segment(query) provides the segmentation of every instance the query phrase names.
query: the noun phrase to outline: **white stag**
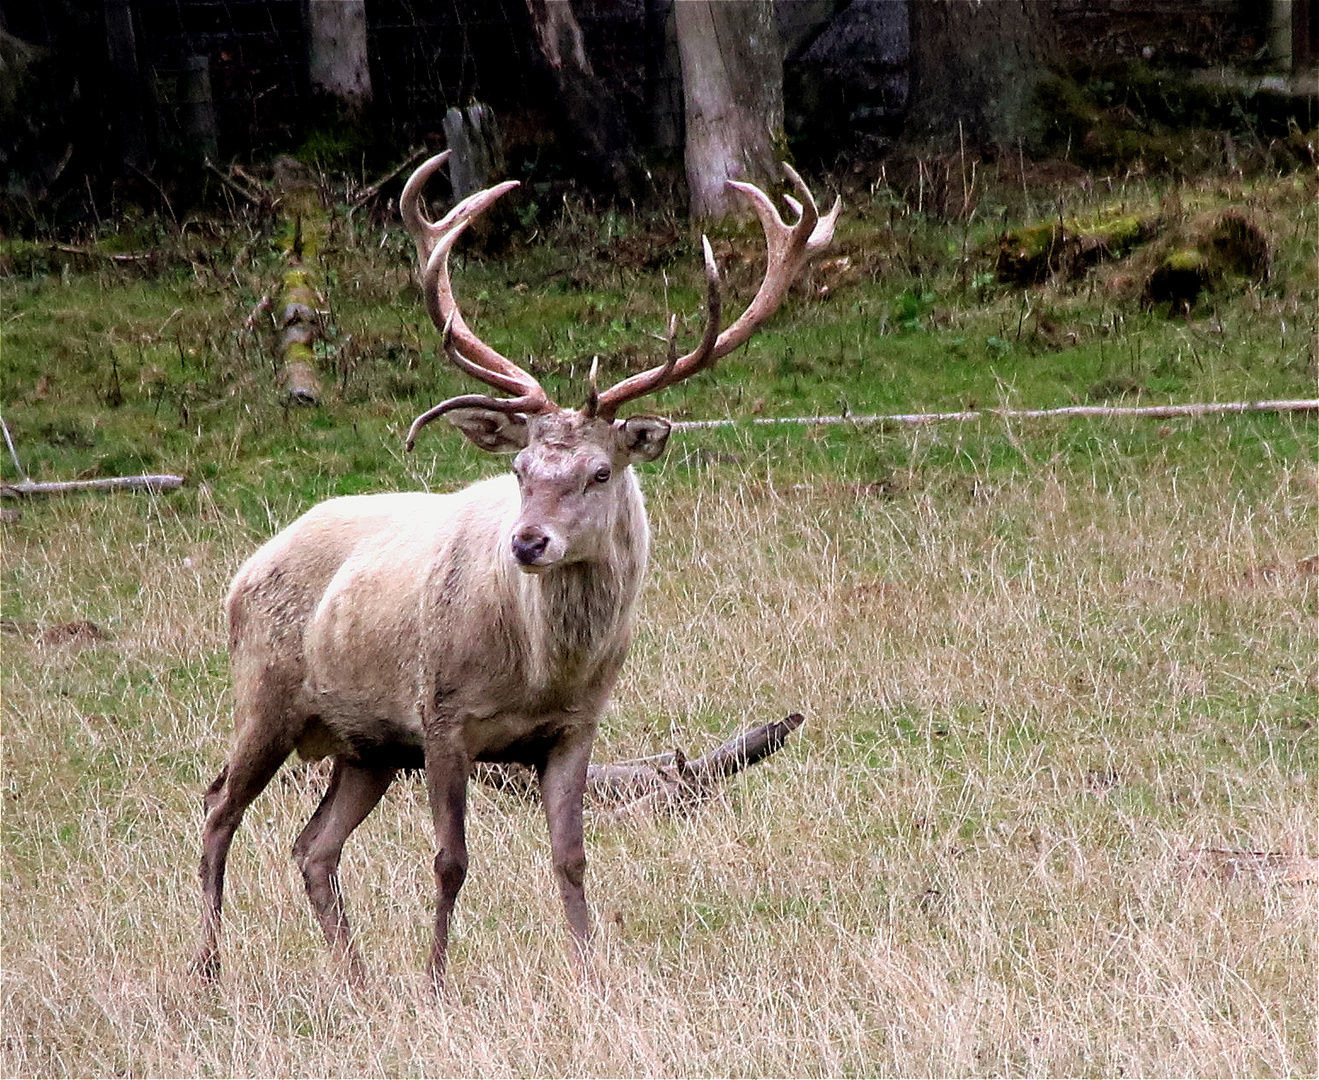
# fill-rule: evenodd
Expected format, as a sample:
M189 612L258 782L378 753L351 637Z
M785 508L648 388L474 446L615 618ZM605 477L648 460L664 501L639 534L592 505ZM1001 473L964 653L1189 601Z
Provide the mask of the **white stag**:
M226 856L243 813L294 750L307 759L332 758L328 790L292 848L315 914L330 945L356 977L362 971L345 914L338 873L342 847L402 769L423 768L434 826L437 899L430 967L437 981L443 974L451 914L468 865L464 823L468 776L477 761L522 762L536 769L548 824L554 874L578 952L588 938L582 801L593 736L625 655L647 556L650 532L632 463L659 458L671 428L664 419L646 416L616 417L622 405L700 372L745 342L776 309L807 261L830 241L840 205L822 217L801 178L784 166L802 201L787 199L798 220L787 226L762 190L732 181L761 219L768 246L768 272L745 314L719 333L719 280L708 241L703 241L709 311L702 341L689 355L677 357L671 320L667 362L596 393L578 410L555 405L535 378L483 342L468 328L453 297L447 256L464 228L516 183L504 183L467 198L436 224L424 218L420 192L448 154L440 154L418 167L401 196L401 215L417 245L428 309L453 364L510 397L471 394L443 401L413 421L409 449L419 429L442 414L485 451L514 454L513 471L450 494L403 493L337 498L318 505L261 547L238 572L227 597L236 732L228 760L206 794L201 866L203 929L195 966L206 978L216 976Z

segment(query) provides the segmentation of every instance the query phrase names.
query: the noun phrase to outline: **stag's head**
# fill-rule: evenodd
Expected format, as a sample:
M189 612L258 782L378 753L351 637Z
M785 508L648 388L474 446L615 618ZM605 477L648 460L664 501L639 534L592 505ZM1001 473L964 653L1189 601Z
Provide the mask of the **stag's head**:
M842 201L822 217L805 182L787 164L783 168L802 199L785 198L797 221L788 226L766 194L752 184L727 181L750 202L764 229L768 253L766 275L752 302L735 322L720 332L720 279L708 239L702 238L707 289L706 320L701 340L691 352L679 357L676 344L677 318L669 317L667 360L599 392L593 364L586 404L576 409L553 403L536 378L478 338L465 323L453 294L447 258L460 234L495 201L518 184L510 180L465 198L438 222L429 221L422 210L422 188L448 156L447 151L424 162L410 178L399 201L403 221L417 245L424 294L430 316L442 334L445 353L457 367L509 397L470 393L446 400L417 417L409 430L406 447L411 451L420 428L443 415L479 448L496 453L511 453L522 496L521 512L509 536L510 552L520 567L530 573L597 556L601 541L618 519L621 492L636 490L628 466L660 457L671 429L666 419L642 415L617 417L623 405L674 384L710 366L748 340L779 305L806 263L830 242Z

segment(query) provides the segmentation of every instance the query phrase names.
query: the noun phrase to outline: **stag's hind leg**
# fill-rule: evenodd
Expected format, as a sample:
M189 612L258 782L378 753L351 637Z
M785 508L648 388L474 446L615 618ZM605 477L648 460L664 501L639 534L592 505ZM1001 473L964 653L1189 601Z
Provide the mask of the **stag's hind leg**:
M338 869L345 840L380 801L398 771L391 768L369 769L336 759L328 788L317 810L295 842L293 852L303 876L311 906L331 947L346 963L351 977L359 981L364 971L353 944L340 888Z
M207 980L217 978L219 971L219 934L227 856L236 830L247 808L266 786L293 749L297 732L282 726L253 725L238 738L226 764L203 798L206 814L203 825L200 876L203 905L201 943L193 963L194 970Z

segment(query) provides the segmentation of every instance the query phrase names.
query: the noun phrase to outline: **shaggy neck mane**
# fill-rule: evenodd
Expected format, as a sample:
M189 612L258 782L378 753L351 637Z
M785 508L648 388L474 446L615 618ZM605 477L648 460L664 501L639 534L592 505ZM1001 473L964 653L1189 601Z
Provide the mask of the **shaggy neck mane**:
M610 550L600 559L567 564L542 575L523 578L525 594L534 593L533 608L542 635L538 650L548 681L557 681L617 644L625 643L646 560L648 544L647 527L639 490L629 475L632 492L620 502L619 515L612 532Z

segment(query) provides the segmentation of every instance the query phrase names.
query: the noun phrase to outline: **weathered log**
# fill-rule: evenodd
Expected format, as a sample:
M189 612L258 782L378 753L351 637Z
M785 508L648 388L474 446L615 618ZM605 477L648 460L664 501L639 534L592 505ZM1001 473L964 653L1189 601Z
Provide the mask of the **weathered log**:
M722 781L776 753L805 719L796 712L779 721L768 723L744 732L697 759L688 759L681 750L640 759L588 767L587 796L596 804L622 817L694 807L714 794ZM533 771L523 766L478 764L472 778L491 788L529 799L537 795L537 785Z
M938 413L904 414L870 414L822 415L798 417L755 417L747 419L722 419L673 421L673 430L701 430L736 426L809 425L867 425L878 424L922 425L943 422L967 422L985 419L1044 419L1056 417L1141 418L1151 419L1253 413L1319 413L1319 399L1192 403L1142 406L1114 406L1076 405L1045 409L991 409Z
M67 481L55 481L39 482L25 479L15 484L0 484L0 497L25 497L35 495L64 494L85 491L146 491L155 493L176 489L182 486L185 481L184 477L171 474L142 474L144 475Z
M281 363L278 380L285 402L291 405L314 406L319 404L323 391L317 370L314 344L322 335L315 266L327 229L326 215L313 177L304 165L290 158L281 158L276 161L275 180L287 222L286 231L280 243L284 251L287 265L277 306L280 336L278 350Z

